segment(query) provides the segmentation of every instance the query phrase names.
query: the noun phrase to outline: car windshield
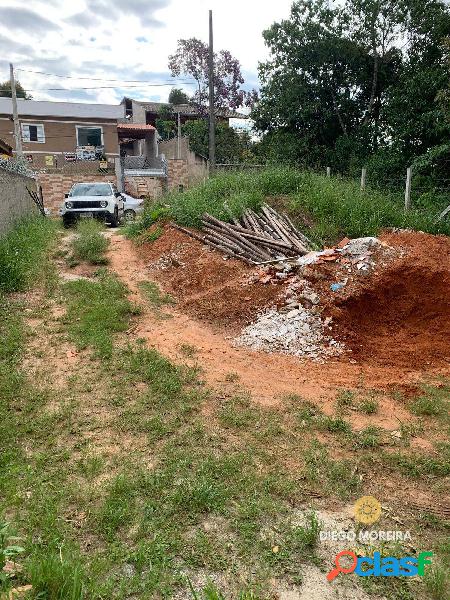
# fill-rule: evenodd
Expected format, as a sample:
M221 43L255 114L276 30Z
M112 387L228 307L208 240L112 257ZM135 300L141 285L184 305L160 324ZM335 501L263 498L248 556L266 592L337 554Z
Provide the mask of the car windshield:
M89 183L81 183L74 185L69 196L111 196L112 192L111 186L109 184Z

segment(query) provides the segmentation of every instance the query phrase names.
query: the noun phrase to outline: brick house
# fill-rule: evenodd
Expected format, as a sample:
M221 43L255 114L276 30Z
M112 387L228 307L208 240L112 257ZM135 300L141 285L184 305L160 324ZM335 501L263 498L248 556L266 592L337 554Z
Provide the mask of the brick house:
M18 112L22 137L23 153L34 168L61 166L69 162L94 160L103 157L112 165L119 154L119 144L117 126L117 121L124 116L123 105L113 105L61 102L39 101L18 99ZM0 136L15 150L14 128L12 118L12 100L8 98L0 98Z

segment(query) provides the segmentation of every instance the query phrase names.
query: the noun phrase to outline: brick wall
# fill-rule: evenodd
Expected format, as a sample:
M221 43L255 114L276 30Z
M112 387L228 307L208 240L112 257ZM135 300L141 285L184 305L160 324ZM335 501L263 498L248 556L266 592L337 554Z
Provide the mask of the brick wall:
M163 178L140 176L125 176L124 187L125 185L125 193L127 193L134 197L139 198L143 197L158 198L164 193L165 183L165 179Z
M178 190L180 185L182 185L184 189L188 187L189 181L188 166L186 161L181 159L168 159L168 191Z
M31 214L37 214L38 211L33 201L27 192L27 188L36 191L36 183L34 179L0 168L0 235L6 233L12 224L21 217Z
M45 207L49 209L52 214L57 214L64 200L64 195L69 192L74 183L83 182L112 182L117 185L116 175L112 174L103 175L77 174L72 175L56 173L40 173L37 177L37 185L42 187Z

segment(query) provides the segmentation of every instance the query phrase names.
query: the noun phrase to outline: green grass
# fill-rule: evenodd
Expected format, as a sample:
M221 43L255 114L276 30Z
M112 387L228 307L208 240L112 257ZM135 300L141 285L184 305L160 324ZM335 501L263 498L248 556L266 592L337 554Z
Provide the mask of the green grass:
M264 201L289 212L292 218L317 245L334 242L345 236L354 237L377 235L380 229L387 227L411 228L428 232L450 234L450 223L444 221L436 223L434 212L429 208L414 208L405 214L402 197L371 189L361 191L359 185L354 182L337 178L329 178L309 172L286 168L268 168L259 171L219 173L201 184L183 192L175 192L166 196L164 207L153 207L146 210L142 219L132 224L129 233L130 237L137 237L159 218L172 219L184 226L200 227L203 213L207 212L220 219L229 221L234 217L239 217L246 208L258 209ZM312 227L305 228L304 219L312 223Z
M24 291L41 274L44 257L49 245L54 237L55 226L52 221L39 216L21 220L5 235L0 238L0 292Z
M131 304L127 298L127 288L114 276L102 270L95 280L78 280L65 283L62 288L67 302L67 310L63 320L66 326L70 337L80 350L90 346L94 349L96 354L104 358L110 357L112 353L114 334L127 329L131 316L137 312L137 308Z
M425 386L423 390L424 393L417 398L411 403L410 408L413 413L419 416L441 417L448 419L450 403L450 386L445 384L439 387L431 386Z
M73 258L77 261L85 261L91 264L98 265L102 265L107 263L105 253L109 245L109 241L102 233L103 225L93 219L78 222L75 236L72 242Z
M174 299L168 294L162 292L160 288L156 283L147 281L139 283L139 287L143 293L145 297L152 306L156 308L160 308L165 305L174 304Z

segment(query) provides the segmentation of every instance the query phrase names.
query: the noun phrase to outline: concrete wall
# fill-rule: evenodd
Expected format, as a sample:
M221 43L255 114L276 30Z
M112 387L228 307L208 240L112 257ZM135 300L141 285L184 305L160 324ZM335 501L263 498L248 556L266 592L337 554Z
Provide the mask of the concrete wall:
M125 176L125 192L136 198L143 198L147 197L154 198L158 198L162 196L165 190L165 179L160 177L134 176Z
M50 210L52 215L56 215L64 200L64 195L69 192L74 183L83 182L110 182L117 183L115 174L100 175L86 174L81 173L77 174L45 173L39 173L37 177L37 184L43 188L44 206Z
M38 210L28 193L27 188L36 191L36 183L34 179L5 170L0 167L0 235L6 233L14 222L22 217L32 214L37 214Z
M186 161L187 165L187 177L188 181L187 185L191 186L201 182L208 176L208 170L207 161L189 149L189 137L182 137L180 141L180 159ZM160 154L164 154L167 160L176 160L178 153L178 142L176 138L170 140L159 142L159 150ZM168 188L172 189L170 183Z
M177 191L182 185L184 189L188 187L189 183L188 170L188 165L187 161L174 159L166 161L168 162L167 176L168 174L168 191Z

